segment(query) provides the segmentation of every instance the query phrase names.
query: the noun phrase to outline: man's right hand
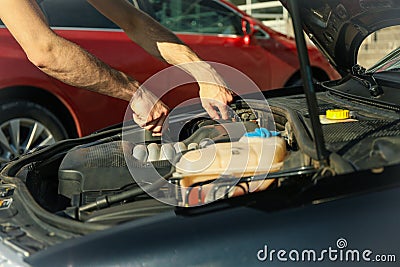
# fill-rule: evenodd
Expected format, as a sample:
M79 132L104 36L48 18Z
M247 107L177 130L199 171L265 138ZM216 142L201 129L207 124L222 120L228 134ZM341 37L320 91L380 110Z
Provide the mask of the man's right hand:
M225 120L229 119L228 104L232 102L233 98L233 93L227 89L225 83L221 82L217 84L204 83L200 82L199 84L200 90L199 92L203 108L204 108L212 119L221 119L221 118ZM218 115L217 110L219 110L221 116Z
M137 89L132 98L130 104L130 106L133 112L133 118L136 123L141 127L145 129L153 132L153 136L161 136L162 127L167 117L169 110L167 106L152 93L146 89L142 86L138 89Z

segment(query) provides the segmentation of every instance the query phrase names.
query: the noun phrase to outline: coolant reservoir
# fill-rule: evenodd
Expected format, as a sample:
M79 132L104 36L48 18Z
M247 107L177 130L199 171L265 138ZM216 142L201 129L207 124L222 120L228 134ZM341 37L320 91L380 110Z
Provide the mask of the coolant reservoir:
M184 187L188 187L196 183L215 179L223 175L227 175L235 177L251 176L257 174L261 174L278 171L281 167L286 154L286 144L283 138L278 136L268 138L254 137L242 137L239 141L235 142L221 143L213 144L201 149L191 151L183 155L179 162L176 165L176 171L183 178L180 184Z

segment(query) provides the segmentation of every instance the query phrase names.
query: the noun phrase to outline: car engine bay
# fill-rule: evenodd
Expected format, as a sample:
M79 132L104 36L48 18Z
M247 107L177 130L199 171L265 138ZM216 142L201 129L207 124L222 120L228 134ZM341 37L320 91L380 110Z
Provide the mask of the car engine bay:
M288 187L299 190L317 183L321 179L358 170L377 169L398 163L400 132L398 113L393 107L361 98L354 98L340 90L341 83L329 82L317 85L325 91L318 93L319 111L326 148L329 152L328 162L318 162L310 124L306 100L304 95L269 98L268 102L249 99L239 99L231 105L234 119L227 121L216 121L204 116L190 116L186 114L170 124L169 130L177 133L165 140L150 137L148 141L140 141L137 126L128 127L128 136L133 137L131 141L120 134L121 129L112 130L108 137L80 141L58 151L52 150L50 155L21 167L16 176L23 180L34 199L44 209L56 215L76 221L106 224L115 224L152 215L179 207L194 207L213 202L219 199L228 199ZM259 134L256 138L244 137L255 133ZM329 112L337 115L327 119ZM336 116L345 113L345 118ZM264 130L264 137L259 136ZM244 159L246 164L240 164Z

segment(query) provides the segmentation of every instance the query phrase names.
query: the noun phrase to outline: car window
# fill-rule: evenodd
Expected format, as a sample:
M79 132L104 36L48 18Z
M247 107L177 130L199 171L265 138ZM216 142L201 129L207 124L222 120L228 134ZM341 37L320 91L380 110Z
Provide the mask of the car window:
M119 27L105 17L94 8L86 1L82 0L37 0L38 3L42 9L48 19L49 23L52 27L72 27L95 28L118 29Z
M179 0L143 0L138 2L141 9L146 12L166 27L175 32L195 33L204 34L212 34L243 35L241 28L241 20L240 16L218 2L210 0L199 0L195 1Z
M254 36L259 39L270 39L270 35L262 29L261 28L257 26L256 28L256 32L255 32Z

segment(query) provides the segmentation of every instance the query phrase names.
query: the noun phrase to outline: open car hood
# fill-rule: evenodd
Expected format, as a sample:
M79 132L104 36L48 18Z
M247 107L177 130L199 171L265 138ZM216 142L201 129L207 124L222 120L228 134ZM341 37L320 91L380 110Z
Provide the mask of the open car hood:
M323 0L319 1L311 0L301 0L299 4L302 7L300 11L303 28L314 44L320 48L331 62L342 75L350 72L352 66L357 63L357 58L358 50L362 42L367 36L376 31L383 28L400 24L400 0ZM287 7L288 5L287 0L281 0L282 4Z

